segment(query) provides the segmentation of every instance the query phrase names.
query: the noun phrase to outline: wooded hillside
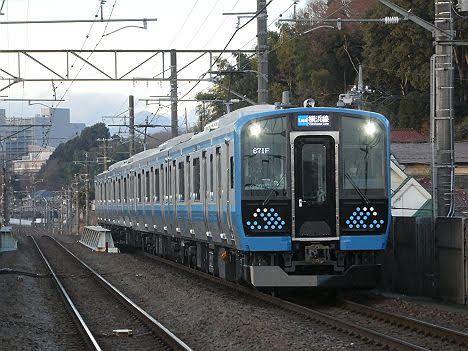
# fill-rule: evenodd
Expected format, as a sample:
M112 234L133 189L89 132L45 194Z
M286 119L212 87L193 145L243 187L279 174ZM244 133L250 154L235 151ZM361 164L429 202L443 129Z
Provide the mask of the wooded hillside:
M429 65L433 49L433 41L431 34L410 21L403 21L396 25L387 25L382 23L362 24L343 24L341 29L321 28L305 33L319 24L301 23L291 25L283 24L278 32L269 32L269 65L270 103L280 101L282 91L289 90L294 105L301 106L304 100L313 97L320 106L335 106L340 93L345 93L356 81L358 66L363 65L364 82L373 92L365 95L363 105L365 109L383 113L390 119L393 127L408 127L427 131L429 124ZM337 0L325 2L311 0L306 8L299 14L299 18L308 19L312 17L331 18L382 18L386 16L396 16L394 12L373 0ZM456 138L468 140L468 84L466 74L468 66L468 53L464 47L457 47L454 51L455 69L455 94ZM219 78L223 85L243 94L253 100L257 100L257 86L255 74L230 74ZM394 0L397 4L428 21L434 22L434 2L425 0ZM238 55L236 63L221 62L220 69L233 70L255 71L257 65L255 56L249 58L244 55ZM228 99L237 97L228 95L225 89L216 86L206 92L198 94L198 99L221 98ZM208 121L219 117L224 111L224 106L212 104L203 111L200 104L199 111ZM468 20L456 16L455 25L458 39L466 39L468 32ZM233 109L246 105L234 104Z

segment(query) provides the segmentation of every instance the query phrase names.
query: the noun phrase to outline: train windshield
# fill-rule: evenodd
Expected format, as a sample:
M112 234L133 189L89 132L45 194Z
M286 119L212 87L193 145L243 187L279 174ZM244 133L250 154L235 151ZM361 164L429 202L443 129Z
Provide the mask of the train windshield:
M374 196L383 197L387 196L386 183L387 176L386 171L386 163L387 159L386 148L386 133L384 128L376 119L349 117L343 116L341 120L340 146L341 150L340 161L342 167L341 182L341 197L346 197L357 198L365 196Z
M272 118L253 121L246 125L242 132L243 192L245 197L263 197L267 196L284 197L288 195L287 156L287 129L288 121L286 116Z

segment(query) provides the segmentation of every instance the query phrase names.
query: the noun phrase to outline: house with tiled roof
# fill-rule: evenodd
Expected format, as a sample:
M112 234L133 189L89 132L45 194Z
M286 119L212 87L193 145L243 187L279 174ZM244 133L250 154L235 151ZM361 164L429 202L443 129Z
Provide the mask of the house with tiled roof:
M431 171L432 151L431 144L418 142L396 142L391 144L392 161L391 176L392 204L392 214L395 216L430 216L432 213L432 201L430 192L432 187L431 182ZM455 215L468 216L468 142L455 143L455 162L456 166L455 170L456 180L455 193Z
M396 128L391 130L391 143L427 143L429 140L429 136L423 134L412 128Z

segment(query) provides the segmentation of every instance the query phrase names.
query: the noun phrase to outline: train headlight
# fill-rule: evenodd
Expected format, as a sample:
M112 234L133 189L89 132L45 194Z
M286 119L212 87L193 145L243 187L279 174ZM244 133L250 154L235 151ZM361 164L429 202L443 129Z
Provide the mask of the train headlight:
M377 127L375 123L373 122L367 122L364 126L364 131L367 136L374 136L377 131Z
M258 137L261 133L262 129L260 125L256 123L254 123L249 127L249 131L251 136Z

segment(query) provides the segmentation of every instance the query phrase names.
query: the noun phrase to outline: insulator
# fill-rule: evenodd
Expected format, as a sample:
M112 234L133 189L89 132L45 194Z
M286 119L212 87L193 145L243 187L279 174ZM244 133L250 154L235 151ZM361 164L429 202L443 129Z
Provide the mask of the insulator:
M397 16L386 16L384 19L384 23L387 24L398 24L400 22L400 18Z

